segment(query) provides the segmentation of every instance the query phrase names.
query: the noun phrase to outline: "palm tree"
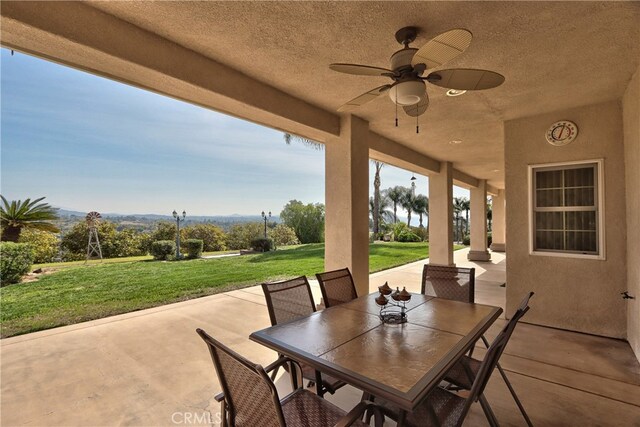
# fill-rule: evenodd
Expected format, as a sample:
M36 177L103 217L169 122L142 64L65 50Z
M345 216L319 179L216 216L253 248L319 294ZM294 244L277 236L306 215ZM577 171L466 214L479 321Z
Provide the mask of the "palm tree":
M324 146L323 144L313 140L300 136L288 133L284 133L283 137L287 145L290 145L292 141L300 143L308 147L312 148L316 150L323 150Z
M466 222L465 229L465 235L469 235L469 217L470 205L470 201L467 197L462 197L463 205L463 209L465 212L465 218Z
M373 229L374 235L377 239L379 233L380 215L380 188L381 182L380 175L380 171L384 165L382 162L377 161L373 161L376 170L374 180L374 195L373 200L374 204L373 213Z
M453 203L453 207L455 219L456 227L456 241L461 241L460 236L461 232L459 224L461 218L461 214L464 210L464 197L455 197Z
M30 228L57 233L60 229L48 221L58 220L57 210L46 203L40 203L45 197L39 198L33 201L29 199L8 202L5 197L0 195L2 203L0 207L0 225L2 229L1 240L5 241L18 242L22 228Z
M410 189L403 187L404 191L400 200L401 205L407 212L407 226L410 226L411 216L413 210L415 197L414 193Z
M379 221L379 226L381 229L383 224L390 223L393 221L393 214L390 209L391 205L391 201L385 196L381 196L379 203L378 213ZM374 198L370 197L369 203L369 207L371 218L375 217L374 216Z
M414 199L413 211L419 215L419 226L423 228L423 215L428 217L429 203L427 196L419 194Z
M491 232L492 230L492 204L493 203L489 202L487 204L487 213L488 227L488 231Z
M385 194L393 204L393 222L396 223L397 221L397 207L406 191L409 190L405 187L399 186L395 186L385 190Z

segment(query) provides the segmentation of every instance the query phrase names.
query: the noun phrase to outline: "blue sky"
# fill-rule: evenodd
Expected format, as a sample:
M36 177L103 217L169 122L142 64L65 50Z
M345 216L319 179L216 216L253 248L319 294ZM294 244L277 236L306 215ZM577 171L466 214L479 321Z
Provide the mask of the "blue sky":
M264 210L279 212L290 198L309 202L324 202L324 153L299 144L285 145L281 132L139 89L16 52L12 57L7 49L1 49L1 193L10 200L46 196L48 202L54 206L83 211L168 214L174 209L197 215L257 214ZM388 165L382 171L382 187L409 185L411 173ZM418 192L427 193L428 179L418 175ZM456 196L469 194L464 190L455 189Z

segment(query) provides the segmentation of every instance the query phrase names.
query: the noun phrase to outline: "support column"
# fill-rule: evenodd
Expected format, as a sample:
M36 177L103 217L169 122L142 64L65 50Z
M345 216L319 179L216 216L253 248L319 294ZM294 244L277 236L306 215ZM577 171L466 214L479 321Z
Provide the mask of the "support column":
M505 227L505 203L504 190L500 190L498 195L492 197L492 239L491 250L497 252L506 252Z
M452 162L442 162L439 175L429 175L429 263L439 265L454 266L453 257L453 172Z
M475 261L490 261L491 257L487 249L487 203L486 180L479 180L478 186L470 188L470 200L471 208L470 212L471 218L470 231L471 247L468 256L468 260Z
M325 270L328 271L347 267L351 270L359 296L369 294L369 171L368 122L350 115L342 119L340 137L327 139L325 146Z

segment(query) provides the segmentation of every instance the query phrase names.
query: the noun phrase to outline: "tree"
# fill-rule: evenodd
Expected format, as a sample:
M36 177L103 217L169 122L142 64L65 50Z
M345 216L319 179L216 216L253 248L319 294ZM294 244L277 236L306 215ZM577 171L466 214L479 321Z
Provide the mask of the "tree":
M374 186L373 207L372 213L373 225L373 230L374 236L378 236L380 229L380 197L381 199L380 190L381 181L380 176L380 172L384 164L378 161L373 161L375 168Z
M86 258L89 232L88 226L85 221L80 221L74 225L71 229L64 234L61 239L61 248L64 253L64 260L80 260ZM115 243L115 236L117 232L114 224L108 221L99 221L97 227L98 236L100 243L103 257L108 258L116 256Z
M419 194L420 195L415 196L412 209L416 213L419 215L419 226L423 228L423 215L428 217L429 207L429 201L427 196Z
M24 228L20 234L19 243L24 243L30 245L33 255L33 263L44 263L53 262L59 253L59 243L57 235L53 233L36 229Z
M200 224L190 225L181 229L181 240L185 241L189 239L198 239L203 241L203 251L207 252L214 251L221 251L226 250L226 237L224 231L219 227L215 225L202 223Z
M135 256L145 255L148 251L152 241L149 234L145 233L141 233L134 229L125 229L121 231L117 231L115 224L109 221L101 220L97 226L97 230L103 257L108 258ZM60 246L64 254L64 260L80 260L86 258L89 230L85 220L77 223L67 232L62 236Z
M52 207L47 203L39 203L46 197L42 197L34 200L28 199L24 201L19 200L8 202L4 196L0 196L2 203L0 207L0 226L2 229L1 240L14 242L18 242L22 228L29 228L58 233L59 228L50 222L58 219L57 209Z
M297 142L316 150L323 150L324 146L323 144L313 140L300 136L288 133L284 133L283 137L287 145L289 145L293 142Z
M251 242L256 239L263 238L263 223L259 222L252 222L233 225L227 234L227 247L234 250L247 249L251 248Z
M402 207L407 211L407 226L410 226L411 219L411 215L413 210L415 196L412 190L408 188L402 187L404 190L399 202Z
M269 231L269 235L274 242L276 246L281 246L296 245L300 243L296 235L295 230L288 226L284 224L278 224Z
M155 229L151 234L151 242L155 241L170 240L176 241L176 225L174 222L166 221L157 221Z
M310 203L306 205L299 201L295 200L291 200L283 209L279 216L285 224L295 230L296 235L301 243L316 243L324 241L324 226L325 214L324 205L320 203L314 204Z
M466 225L465 226L465 235L469 235L469 217L470 205L470 201L467 197L462 197L462 207L465 212Z
M491 232L492 230L492 204L493 203L489 202L487 204L487 212L486 212L488 224L488 231Z
M389 198L382 194L379 203L378 211L379 223L379 228L382 229L385 224L393 222L393 214L390 209L391 207L391 202ZM370 197L369 203L369 207L371 218L373 218L374 206L374 198ZM373 228L373 221L371 221L371 225Z
M397 207L406 191L409 190L405 187L399 186L388 188L385 192L386 196L390 199L393 205L393 222L396 223L397 221Z
M461 241L461 237L460 223L461 214L464 210L464 206L465 206L463 197L455 197L453 201L453 208L456 227L456 241Z

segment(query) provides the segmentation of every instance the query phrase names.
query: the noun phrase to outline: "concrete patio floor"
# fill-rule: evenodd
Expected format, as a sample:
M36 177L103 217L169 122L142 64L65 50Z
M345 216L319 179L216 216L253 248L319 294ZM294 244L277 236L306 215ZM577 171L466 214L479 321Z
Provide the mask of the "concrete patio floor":
M209 355L204 344L195 333L195 328L200 327L257 363L265 365L276 359L273 352L247 339L251 332L269 326L268 316L260 286L244 289L127 314L1 340L1 424L5 426L206 425L208 420L216 421L219 408L213 397L220 390ZM640 367L627 342L537 326L522 323L518 326L501 361L535 425L543 426L640 425ZM476 302L504 306L505 256L494 252L490 263L469 263L466 259L467 249L455 252L455 264L476 266ZM501 425L516 426L524 423L502 380L496 373L490 382L486 393ZM419 291L423 261L371 275L371 290L386 281L393 286L405 286L412 291ZM348 410L361 397L357 390L347 386L328 398ZM465 426L488 425L480 408L475 404ZM278 380L282 395L289 389L287 380L282 373ZM492 338L506 320L498 319L488 335ZM320 302L319 289L313 282L315 302ZM535 296L530 306L535 309ZM475 355L482 356L480 347Z

